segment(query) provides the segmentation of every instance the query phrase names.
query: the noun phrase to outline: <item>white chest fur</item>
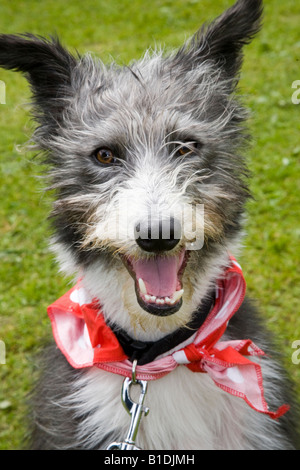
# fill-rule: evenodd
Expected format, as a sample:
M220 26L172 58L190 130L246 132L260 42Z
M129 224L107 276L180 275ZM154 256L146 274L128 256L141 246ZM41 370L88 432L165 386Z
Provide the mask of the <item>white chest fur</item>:
M149 415L142 419L136 443L143 449L148 450L175 449L240 449L245 448L245 443L242 437L246 416L249 412L246 405L239 399L231 396L219 389L213 382L207 374L193 373L184 366L180 366L174 371L161 379L149 382L145 403L150 410ZM114 440L121 440L125 438L130 424L130 417L122 405L121 400L122 377L94 368L85 373L77 382L75 390L68 400L75 409L78 415L88 414L88 418L83 421L79 429L78 439L87 444L91 448L103 439L103 436L111 433L115 436Z

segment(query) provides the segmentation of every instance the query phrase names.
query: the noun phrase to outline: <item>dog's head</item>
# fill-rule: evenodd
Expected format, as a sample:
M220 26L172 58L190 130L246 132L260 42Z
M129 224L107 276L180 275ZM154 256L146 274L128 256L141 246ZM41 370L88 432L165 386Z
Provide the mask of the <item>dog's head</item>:
M113 63L107 66L89 56L72 56L55 37L49 40L31 35L0 35L0 66L23 72L28 79L33 93L34 115L39 125L32 137L36 145L45 152L50 169L51 187L57 193L52 216L54 229L53 245L64 268L78 271L92 294L100 298L105 314L123 327L150 330L153 336L186 324L226 262L228 251L236 241L240 232L244 205L248 197L246 167L241 152L247 139L244 124L246 113L235 94L242 58L242 49L259 30L262 7L262 0L240 0L210 25L204 27L178 51L166 54L162 51L147 52L141 60L122 68Z

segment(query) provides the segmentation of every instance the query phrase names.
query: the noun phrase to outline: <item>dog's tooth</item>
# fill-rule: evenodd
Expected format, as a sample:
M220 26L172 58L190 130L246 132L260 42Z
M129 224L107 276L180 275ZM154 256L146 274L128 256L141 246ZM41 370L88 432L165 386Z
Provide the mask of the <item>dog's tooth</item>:
M146 301L149 302L151 300L151 296L147 294L144 295Z
M164 301L165 299L165 303L169 304L171 300L169 297L165 297Z
M139 286L140 292L145 295L147 294L147 290L144 282L142 278L139 278L138 282Z
M156 299L156 304L159 305L163 305L165 303L163 299L158 299L160 298Z
M150 300L152 301L150 302L155 302L156 300L156 296L151 296Z
M171 303L175 303L176 302L183 296L184 290L182 289L180 290L175 292L172 297L171 302Z

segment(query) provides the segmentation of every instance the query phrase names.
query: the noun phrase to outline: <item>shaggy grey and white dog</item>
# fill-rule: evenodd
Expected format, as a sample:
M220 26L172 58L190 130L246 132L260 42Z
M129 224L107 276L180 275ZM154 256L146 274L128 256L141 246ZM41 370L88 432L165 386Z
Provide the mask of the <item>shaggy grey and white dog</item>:
M99 299L106 322L140 344L157 341L190 323L201 302L206 298L226 265L229 252L236 253L241 235L245 202L250 198L247 183L248 175L243 155L248 138L244 123L248 115L235 94L243 54L242 49L260 29L262 0L240 0L210 25L205 26L179 50L168 54L161 50L147 51L141 60L124 67L114 64L106 65L88 55L72 56L55 37L49 40L29 35L0 35L0 66L25 73L33 93L34 115L39 125L33 135L34 145L45 153L51 182L48 187L57 193L51 218L55 232L51 244L63 271L81 278L92 297ZM215 385L207 374L193 373L185 367L179 367L165 377L150 383L146 400L151 412L140 424L139 445L145 449L291 449L296 447L294 409L277 421L253 411L241 400L227 394ZM93 367L81 370L72 369L55 345L47 349L45 369L35 394L34 425L31 445L33 449L105 449L110 442L124 439L130 421L119 400L123 377ZM229 324L225 338L250 338L267 352L271 351L269 337L250 301L246 299ZM262 364L266 398L272 409L291 400L284 372L277 363L273 353ZM147 259L150 265L163 265L163 259L171 259L172 271L157 274L156 283L168 285L169 293L156 286L156 295L147 293L146 283L140 280L138 267ZM188 218L193 218L186 209L191 206L204 206L205 220L196 227L196 239L203 237L203 246L193 249L192 230L183 230L182 212ZM130 216L120 226L116 237L111 220L120 220L125 205ZM161 237L163 220L169 220L169 237Z

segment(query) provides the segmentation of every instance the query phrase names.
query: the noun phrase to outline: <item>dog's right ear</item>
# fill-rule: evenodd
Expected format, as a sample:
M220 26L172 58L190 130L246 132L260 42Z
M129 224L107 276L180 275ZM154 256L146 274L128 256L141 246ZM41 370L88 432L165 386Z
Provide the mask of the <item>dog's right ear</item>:
M22 35L0 35L0 67L8 69L22 72L28 80L30 84L34 99L34 103L36 110L36 119L41 120L42 116L53 123L59 122L62 110L64 106L64 100L71 92L71 76L72 72L78 61L64 48L56 37L51 37L49 40L29 34Z

